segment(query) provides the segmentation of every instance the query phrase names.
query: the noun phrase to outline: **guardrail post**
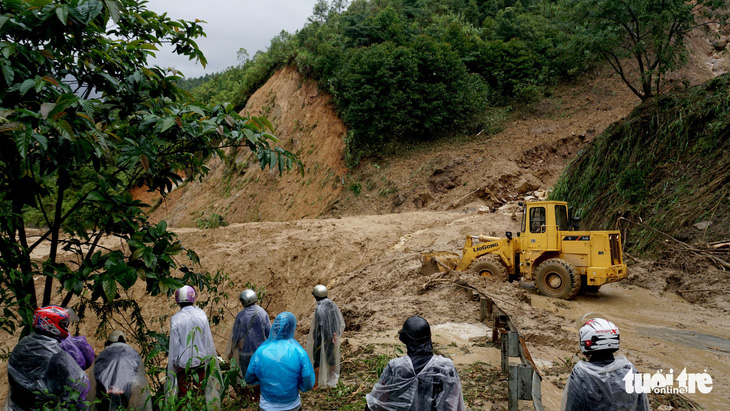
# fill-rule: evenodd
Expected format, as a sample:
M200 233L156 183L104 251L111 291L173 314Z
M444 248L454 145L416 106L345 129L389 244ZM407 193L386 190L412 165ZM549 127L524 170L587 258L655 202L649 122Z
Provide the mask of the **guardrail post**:
M501 347L502 373L507 373L509 365L509 357L520 357L520 349L519 336L518 332L514 331L510 331L502 334L501 341Z
M480 321L484 321L487 317L491 317L492 313L492 301L486 298L481 298L480 303Z
M508 410L513 411L518 410L518 400L532 400L532 388L533 370L529 365L518 364L520 365L509 365Z

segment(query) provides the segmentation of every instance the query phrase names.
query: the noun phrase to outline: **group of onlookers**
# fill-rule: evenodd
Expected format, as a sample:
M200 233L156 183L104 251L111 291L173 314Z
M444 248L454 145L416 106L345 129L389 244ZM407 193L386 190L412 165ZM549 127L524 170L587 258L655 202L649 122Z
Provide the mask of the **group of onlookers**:
M35 310L32 333L19 341L8 359L9 393L3 409L30 410L55 407L63 401L69 408L110 410L118 408L152 410L143 361L135 350L126 343L125 334L115 330L109 336L104 350L97 356L85 337L69 337L68 327L74 316L72 311L56 306L48 306ZM237 365L247 385L238 391L258 400L259 410L292 411L302 410L300 393L315 388L337 387L340 374L340 344L345 325L343 316L324 285L316 285L312 291L316 305L305 350L294 338L297 320L291 312L279 313L272 324L266 311L257 304L258 296L253 290L246 289L238 295L243 307L236 317L225 353L226 359ZM398 337L406 347L408 355L390 360L366 399L365 410L447 410L464 411L465 407L458 372L450 359L434 354L429 323L423 317L413 316L405 321ZM622 388L624 376L638 371L625 357L613 357L619 347L619 331L615 324L602 318L586 320L579 331L580 349L589 359L576 364L565 387L561 410L649 410L646 394L628 393ZM171 317L166 388L167 399L205 396L207 404L219 400L218 385L214 378L218 368L216 352L208 319L204 311L195 305L196 291L187 285L175 291L175 300L181 309Z
M121 407L148 410L152 410L152 404L148 401L149 391L143 363L138 353L126 343L126 338L121 331L113 331L107 339L104 350L97 356L85 337L69 337L68 326L71 321L78 321L73 311L56 306L37 308L34 315L31 333L19 341L8 359L8 395L3 409L16 410L57 409L62 402L69 409L85 409L89 403L92 409L114 410ZM88 377L84 371L90 368Z

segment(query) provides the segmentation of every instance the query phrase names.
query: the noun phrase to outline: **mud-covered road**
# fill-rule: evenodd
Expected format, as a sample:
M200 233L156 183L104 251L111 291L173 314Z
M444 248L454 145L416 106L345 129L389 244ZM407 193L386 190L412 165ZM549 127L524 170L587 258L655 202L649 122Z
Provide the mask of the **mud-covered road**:
M445 212L426 211L397 214L346 217L332 219L236 224L211 230L177 229L183 244L198 251L204 270L222 270L231 277L232 286L226 289L232 297L225 304L232 314L240 309L236 296L247 282L266 287L271 299L267 308L272 317L285 310L293 312L299 319L297 336L301 341L308 330L314 303L310 293L312 285L323 283L329 287L331 298L340 306L347 323L346 339L353 347L371 343L397 344L396 332L406 317L416 314L426 317L431 323L440 352L450 356L462 369L480 361L499 367L499 351L485 345L484 336L492 334L479 320L479 305L471 300L471 293L446 281L424 288L431 278L420 273L420 253L432 251L459 251L467 234L503 235L504 231L517 231L519 214L514 207L507 206L497 212L481 214L468 205L461 209ZM577 332L573 322L587 312L602 313L621 328L622 353L632 360L641 372L674 369L676 376L684 367L689 372L707 372L713 377L713 391L708 394L688 394L690 398L710 409L727 409L730 405L730 327L727 310L720 307L692 304L672 293L638 287L627 282L604 286L598 294L583 294L570 301L546 298L518 287L517 283L493 283L481 278L455 273L487 291L519 326L538 365L546 375L543 385L543 399L548 409L558 409L563 381L570 370L556 365L578 360ZM131 289L129 295L141 302L150 324L163 330L175 308L173 302L165 297L145 297L142 289ZM218 351L223 352L233 319L232 315L214 331ZM82 334L92 337L97 321L87 316L81 328ZM3 397L7 384L4 362L0 380ZM643 265L637 276L653 275L650 265ZM15 341L6 338L2 348L11 349ZM93 342L99 352L103 347L102 339Z
M332 297L340 306L348 324L347 337L353 345L381 342L397 343L395 335L403 320L413 314L423 315L433 324L440 346L459 363L465 366L478 360L498 366L499 355L496 349L483 347L483 339L471 338L471 333L483 326L478 321L478 304L471 301L470 293L447 282L427 289L422 286L430 279L420 273L420 253L432 251L459 252L466 234L503 235L504 231L517 231L519 214L510 205L495 213L478 214L472 206L449 212L418 212L373 216L360 216L321 220L302 220L279 223L251 223L204 231L183 229L180 234L185 244L199 250L203 264L209 269L224 269L239 286L248 281L266 286L273 298L269 310L272 316L283 310L293 311L300 320L300 336L307 332L314 303L309 293L313 285L320 282L328 285ZM730 325L727 311L722 308L692 304L673 293L642 288L627 282L604 286L598 294L582 294L570 301L550 299L519 288L516 283L495 286L485 281L483 285L517 321L538 364L545 370L568 359L578 361L576 319L589 312L602 313L621 328L622 354L630 358L641 372L653 373L659 370L706 372L713 377L713 391L708 394L687 394L690 398L710 409L727 409L730 405ZM557 409L566 373L547 377L543 389L544 401L549 409ZM633 277L654 275L650 265L644 264Z

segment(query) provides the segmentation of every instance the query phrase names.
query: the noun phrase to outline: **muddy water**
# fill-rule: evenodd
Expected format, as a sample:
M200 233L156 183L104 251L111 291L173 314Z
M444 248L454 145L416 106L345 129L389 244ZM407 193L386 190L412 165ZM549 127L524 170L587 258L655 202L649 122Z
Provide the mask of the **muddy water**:
M689 373L707 372L712 377L713 389L709 394L695 393L686 395L711 410L730 410L730 339L730 323L727 316L709 309L690 304L673 294L661 293L633 286L618 284L605 285L597 295L584 294L571 301L554 300L537 295L532 296L532 305L555 313L573 322L587 312L601 313L619 326L621 333L621 349L619 354L625 355L634 362L640 373L653 373L659 370L666 372L672 369L676 377L684 368Z

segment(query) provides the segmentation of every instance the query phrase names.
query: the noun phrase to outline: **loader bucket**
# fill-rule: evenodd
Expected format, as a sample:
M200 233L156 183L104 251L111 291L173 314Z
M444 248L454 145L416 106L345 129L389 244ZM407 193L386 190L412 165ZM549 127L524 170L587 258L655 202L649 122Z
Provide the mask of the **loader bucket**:
M422 263L421 273L424 275L430 275L439 272L454 270L461 260L461 257L457 254L449 252L431 252L429 253L423 253L421 257Z

